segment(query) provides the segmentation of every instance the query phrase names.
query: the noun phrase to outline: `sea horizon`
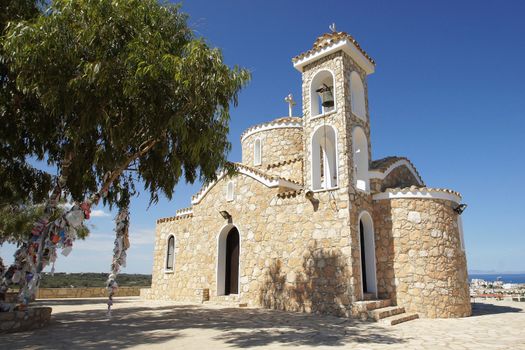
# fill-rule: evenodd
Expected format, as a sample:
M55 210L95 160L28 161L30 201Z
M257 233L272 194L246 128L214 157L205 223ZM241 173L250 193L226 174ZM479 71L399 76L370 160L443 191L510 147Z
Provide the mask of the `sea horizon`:
M493 272L489 273L469 273L468 277L470 282L473 279L482 279L486 281L495 281L499 279L505 283L525 283L525 273L496 273Z

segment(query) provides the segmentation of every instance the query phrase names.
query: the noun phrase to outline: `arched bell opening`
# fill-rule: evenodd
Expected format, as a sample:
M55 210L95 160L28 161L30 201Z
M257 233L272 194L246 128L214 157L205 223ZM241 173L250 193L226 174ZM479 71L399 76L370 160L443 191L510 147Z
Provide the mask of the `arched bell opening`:
M337 154L337 139L335 129L329 125L324 125L316 129L312 137L311 146L312 185L312 189L316 190L336 188L338 183Z
M336 109L336 102L335 98L336 94L333 74L327 70L321 70L313 77L310 87L310 105L311 116L314 117L318 115L322 115L330 112Z

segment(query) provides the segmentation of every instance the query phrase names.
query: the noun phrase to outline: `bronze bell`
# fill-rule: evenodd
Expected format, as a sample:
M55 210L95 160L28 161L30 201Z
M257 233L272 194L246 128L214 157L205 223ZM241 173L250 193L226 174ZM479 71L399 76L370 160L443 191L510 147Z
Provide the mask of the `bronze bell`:
M334 100L332 92L332 88L328 86L325 84L320 88L315 91L320 94L322 102L322 106L326 108L329 108L334 106Z

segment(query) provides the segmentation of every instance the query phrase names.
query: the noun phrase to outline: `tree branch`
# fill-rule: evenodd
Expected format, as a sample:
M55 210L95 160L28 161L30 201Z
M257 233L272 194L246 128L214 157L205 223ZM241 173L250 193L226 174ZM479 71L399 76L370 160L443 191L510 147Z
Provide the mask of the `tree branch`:
M100 199L109 189L113 182L117 180L120 176L128 167L133 161L140 157L144 155L154 147L158 143L160 139L155 139L144 142L140 147L139 151L138 151L133 154L128 156L124 162L113 171L109 175L107 179L104 182L101 188L97 193L92 196L91 202L96 205Z

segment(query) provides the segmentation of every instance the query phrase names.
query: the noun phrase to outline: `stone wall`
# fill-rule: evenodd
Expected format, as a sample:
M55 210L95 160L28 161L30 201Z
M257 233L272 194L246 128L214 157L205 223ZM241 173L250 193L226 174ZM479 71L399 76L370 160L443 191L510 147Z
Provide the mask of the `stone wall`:
M228 229L227 221L220 216L219 210L227 210L232 216L232 223L240 232L240 264L239 303L276 309L349 315L354 292L350 286L351 279L349 267L351 260L348 198L344 190L316 193L314 202L305 198L304 193L279 193L278 188L272 189L245 175L238 175L234 180L236 193L234 202L225 202L224 195L227 181L221 180L212 188L199 204L193 206L193 217L175 219L157 224L152 287L150 292L144 292L145 297L156 299L171 299L196 302L203 301L199 291L208 288L210 297L217 297L217 275L218 237L223 229ZM165 271L167 240L172 233L175 237L175 262L173 271Z
M0 333L7 333L34 329L46 326L50 321L52 309L51 307L31 307L26 311L0 312Z
M208 298L215 301L220 294L218 279L219 241L235 226L240 236L239 295L234 298L236 302L284 310L327 313L348 316L352 315L352 302L363 299L361 273L361 258L359 236L359 219L365 210L374 219L378 290L380 297L391 298L410 312L417 312L426 317L456 317L470 314L465 255L460 247L456 217L451 203L441 200L404 199L373 201L371 193L355 189L352 135L356 127L362 128L367 136L369 157L371 153L366 73L344 52L337 52L303 67L303 127L266 130L249 135L242 143L243 163L253 168L254 143L257 138L262 139L262 164L254 167L267 174L289 178L305 185L300 192L282 188L270 188L249 176L240 173L231 180L224 178L216 183L198 204L193 205L191 214L161 220L157 222L152 288L141 293L144 298L200 302ZM312 189L311 141L315 130L325 125L331 125L336 131L338 189L316 191L311 199L305 198L305 192ZM310 116L310 83L319 70L329 70L334 73L336 109L321 116ZM350 75L353 71L359 72L365 89L367 117L363 120L351 112ZM372 181L372 192L379 192L388 187L416 185L417 181L405 166L390 172L384 181ZM171 234L175 237L174 269L166 271L166 245ZM234 201L226 201L226 187L229 180L234 182ZM220 216L219 211L227 211L231 216L230 222Z
M303 132L302 127L292 128L279 128L260 131L247 136L242 143L242 163L248 166L257 168L261 170L266 170L268 165L287 161L302 156L303 150L303 139L302 141ZM254 165L254 143L256 139L260 139L262 151L261 165Z
M458 215L452 210L457 204L447 200L406 198L402 199L381 200L377 202L374 215L375 220L377 271L379 292L381 296L390 298L409 312L416 312L425 317L462 317L471 315L471 309L467 278L467 269L465 252L461 248L458 225Z
M108 296L108 292L106 288L80 287L82 288L39 288L36 295L36 299L68 298L85 298L106 297ZM140 287L119 287L117 292L114 296L140 296Z

